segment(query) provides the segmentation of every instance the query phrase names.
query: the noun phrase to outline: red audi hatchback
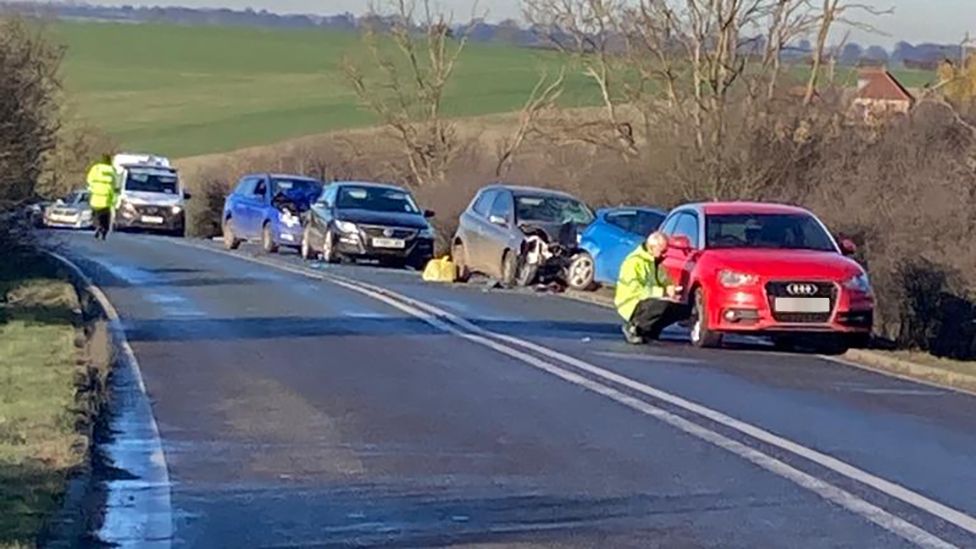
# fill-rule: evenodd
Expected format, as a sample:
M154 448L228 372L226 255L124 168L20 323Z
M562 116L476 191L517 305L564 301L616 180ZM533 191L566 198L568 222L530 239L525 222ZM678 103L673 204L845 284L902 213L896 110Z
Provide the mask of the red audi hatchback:
M868 277L864 269L849 256L856 250L849 240L838 242L816 216L801 208L778 204L743 202L685 204L670 212L661 229L670 239L670 247L664 259L665 266L685 290L685 299L692 308L691 342L700 347L718 346L726 333L769 335L779 344L790 347L807 342L825 351L838 352L866 343L873 324L874 301Z

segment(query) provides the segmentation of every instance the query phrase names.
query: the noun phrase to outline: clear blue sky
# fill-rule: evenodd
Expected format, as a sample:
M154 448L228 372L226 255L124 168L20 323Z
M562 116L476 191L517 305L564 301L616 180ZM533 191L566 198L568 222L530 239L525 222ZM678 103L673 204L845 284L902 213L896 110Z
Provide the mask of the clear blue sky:
M859 0L880 9L894 8L895 14L877 18L865 16L859 18L871 23L891 36L870 35L859 31L852 32L852 39L866 45L875 43L890 46L897 40L916 42L926 41L957 43L967 31L976 36L976 0ZM135 0L109 1L89 0L93 3L145 5L172 4L196 7L227 7L237 9L249 7L285 13L334 13L345 12L362 13L368 5L368 0ZM477 0L478 10L482 14L487 11L491 20L520 17L520 0ZM454 12L457 19L467 19L475 0L434 0L435 4L445 10Z

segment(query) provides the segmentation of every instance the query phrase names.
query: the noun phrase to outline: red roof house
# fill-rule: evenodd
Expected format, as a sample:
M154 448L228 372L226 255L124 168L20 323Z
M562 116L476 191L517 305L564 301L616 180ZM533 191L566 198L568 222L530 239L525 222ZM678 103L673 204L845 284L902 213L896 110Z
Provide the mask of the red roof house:
M894 114L907 114L915 104L915 98L890 72L883 68L872 67L859 70L857 89L853 105L856 110L866 118L884 116Z

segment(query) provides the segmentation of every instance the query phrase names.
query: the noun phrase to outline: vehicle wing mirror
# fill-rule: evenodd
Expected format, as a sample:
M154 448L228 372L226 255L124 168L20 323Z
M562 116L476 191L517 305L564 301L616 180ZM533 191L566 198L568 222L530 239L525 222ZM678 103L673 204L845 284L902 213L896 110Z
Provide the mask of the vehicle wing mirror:
M425 218L434 218L435 216L435 212L431 210L427 209L429 210L424 210L423 214Z
M183 196L184 200L189 200L192 198L192 194L189 192L184 190L183 192Z
M501 216L495 215L489 215L489 222L496 225L501 226L507 226L507 222L505 218Z
M690 240L687 236L681 235L677 235L672 237L669 241L669 247L678 251L687 252L691 250L692 246Z
M844 238L839 242L842 253L846 256L851 256L857 253L857 246L850 238Z

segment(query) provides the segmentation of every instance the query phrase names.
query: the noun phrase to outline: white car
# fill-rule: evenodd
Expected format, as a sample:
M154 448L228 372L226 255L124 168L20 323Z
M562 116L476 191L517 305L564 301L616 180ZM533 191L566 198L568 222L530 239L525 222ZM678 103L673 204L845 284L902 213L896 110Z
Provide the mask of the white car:
M43 218L43 225L47 227L81 229L88 229L93 227L92 211L89 204L89 194L87 190L76 190L66 197L58 200L44 209Z

